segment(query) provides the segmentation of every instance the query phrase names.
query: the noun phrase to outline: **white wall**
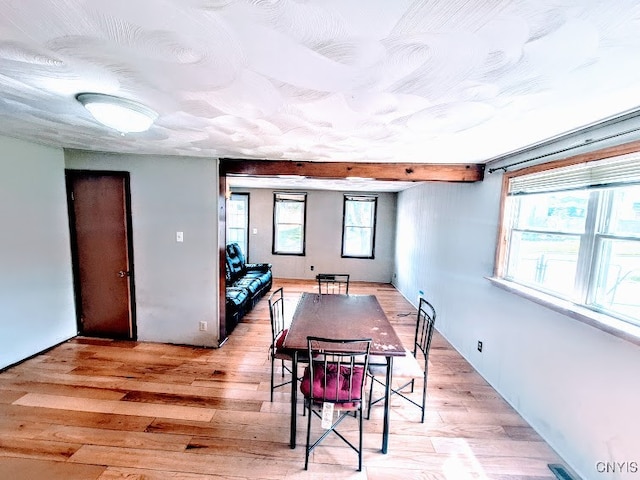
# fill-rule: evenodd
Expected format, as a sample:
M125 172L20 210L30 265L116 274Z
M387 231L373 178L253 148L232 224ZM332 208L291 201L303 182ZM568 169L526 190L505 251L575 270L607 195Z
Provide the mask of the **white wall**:
M0 368L4 368L76 335L76 326L65 187L63 151L0 136L0 223L2 230L0 237Z
M233 189L234 192L250 192L250 213L249 262L271 262L274 276L282 278L313 279L318 272L351 273L351 280L390 283L394 258L396 193L378 193L376 240L375 241L375 259L359 259L341 258L342 225L344 192L311 190L307 192L306 256L272 255L273 215L273 189ZM253 228L257 228L257 234L251 234Z
M479 184L425 184L398 194L398 207L396 271L398 289L415 304L419 289L434 303L438 314L436 327L489 382L557 451L575 471L585 479L636 478L638 474L600 473L596 470L596 462L640 462L640 347L494 286L484 278L493 274L502 173L492 173ZM483 353L476 352L477 340L484 341Z
M130 172L135 285L138 340L145 341L208 346L218 346L218 283L217 196L218 192L217 159L99 153L69 150L65 152L66 168L123 171ZM176 231L184 231L184 243L176 242ZM199 321L206 321L209 329L205 332L199 331Z

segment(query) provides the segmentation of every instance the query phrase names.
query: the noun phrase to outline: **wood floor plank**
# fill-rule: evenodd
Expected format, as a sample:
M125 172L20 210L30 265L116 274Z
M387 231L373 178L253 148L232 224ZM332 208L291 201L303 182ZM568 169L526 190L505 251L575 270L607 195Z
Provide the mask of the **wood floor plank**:
M392 397L389 452L381 455L382 407L376 405L364 425L364 469L356 472L356 454L332 434L311 454L308 472L303 469L306 417L298 417L298 448L289 448L290 387L274 391L274 402L270 402L269 363L270 322L267 301L264 297L241 321L225 344L220 349L77 337L0 373L0 478L39 480L131 480L310 479L327 478L383 480L549 480L554 478L546 464L564 462L437 331L432 342L425 423L419 423L420 411L397 396ZM408 344L413 336L415 309L390 285L352 281L351 294L375 294L401 339ZM275 279L273 288L285 287L285 316L291 318L300 294L318 288L314 281ZM356 422L340 425L345 435L357 435ZM319 426L314 423L313 432L319 434Z
M4 390L0 388L0 404L10 404L27 393L26 391L13 390L13 389L8 390Z
M58 383L40 382L29 380L27 381L19 379L13 381L7 382L0 381L0 403L5 389L18 390L22 392L22 397L26 392L33 393L42 393L83 398L90 398L110 400L120 400L125 394L121 391L100 388L72 386Z
M109 467L101 474L97 480L219 480L223 477L213 474L190 474L182 472L177 472L157 471L146 469L127 468L115 467Z
M41 422L56 424L82 426L102 428L109 430L116 430L124 432L137 431L144 431L153 420L153 417L135 416L61 410L28 406L12 405L0 405L0 417L7 419L11 418L18 421L39 423Z
M43 394L29 393L12 403L18 405L97 413L113 413L127 415L160 417L202 421L210 421L214 413L213 409L189 407L178 405L146 404L131 402L120 402L116 401L71 397Z
M0 457L11 457L30 458L44 460L66 461L83 445L79 444L74 444L70 443L45 440L38 440L31 438L26 439L18 437L8 438L5 436L0 436Z
M68 443L109 446L137 449L137 448L172 451L184 451L189 444L189 438L182 435L174 435L163 433L132 432L110 431L96 428L80 427L74 427L55 425L47 428L33 438L36 438Z
M34 480L38 479L57 480L99 480L106 467L101 466L74 464L45 460L40 460L10 457L0 457L0 478L10 480Z
M123 400L129 402L138 402L150 404L172 405L176 405L198 407L213 409L249 411L259 411L263 400L255 400L238 398L236 399L231 399L209 396L182 395L176 394L133 392L129 392L124 396Z

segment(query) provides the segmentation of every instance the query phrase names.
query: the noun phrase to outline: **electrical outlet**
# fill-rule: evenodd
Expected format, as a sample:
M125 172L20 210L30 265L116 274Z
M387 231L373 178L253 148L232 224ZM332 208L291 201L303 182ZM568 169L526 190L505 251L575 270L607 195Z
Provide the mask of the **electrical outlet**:
M206 331L207 329L207 322L205 321L200 321L199 324L199 330L202 331Z
M483 343L482 341L478 341L477 344L477 350L480 352L484 351L483 350Z
M310 266L310 270L313 271L314 271L314 266L312 266L314 265Z

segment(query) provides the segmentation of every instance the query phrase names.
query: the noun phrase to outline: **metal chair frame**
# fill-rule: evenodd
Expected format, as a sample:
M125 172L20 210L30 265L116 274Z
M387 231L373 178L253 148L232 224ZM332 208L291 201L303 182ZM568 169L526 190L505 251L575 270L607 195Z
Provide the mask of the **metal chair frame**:
M310 391L305 394L305 409L309 409L307 428L305 460L305 470L308 470L309 455L329 434L333 432L358 454L358 471L362 471L363 417L364 387L372 339L330 339L318 337L308 337L308 350L309 358L313 358L306 370L305 374L310 382ZM338 411L337 418L332 420L332 425L311 445L311 425L312 417L322 418L322 404L327 403L333 403ZM356 418L359 424L358 447L336 429L347 417ZM343 381L348 381L348 397L340 397L338 387L334 392L332 388L327 389L327 378L329 378L332 369L335 379L336 371ZM323 387L320 392L314 390L315 372L319 367L326 373L323 377ZM353 384L359 380L354 377L355 368L362 368L359 384ZM353 396L354 388L360 395Z
M350 274L321 273L316 275L316 279L318 283L318 293L321 294L349 294L349 284Z
M281 362L282 377L284 380L285 372L292 374L291 370L285 363L285 361L293 361L292 355L277 348L277 344L281 335L285 335L284 300L283 286L271 293L268 299L271 323L272 337L272 341L269 349L269 353L271 365L271 372L270 385L271 389L270 398L273 403L273 393L275 389L290 384L292 380L282 382L275 385L275 362L278 358Z
M410 386L410 391L406 393L413 393L415 384L416 377L397 387L389 389L391 395L396 394L421 409L421 423L424 423L425 414L428 368L428 359L433 335L436 313L433 305L423 298L420 299L417 315L416 328L412 351L407 355L412 354L418 361L418 356L422 356L423 363L420 364L423 373L422 377L423 381L422 398L420 403L409 397L402 391ZM367 418L370 418L371 406L379 402L384 400L384 396L373 400L372 398L374 382L386 387L385 382L379 379L369 370L369 378L371 379L369 391L369 399L367 411Z

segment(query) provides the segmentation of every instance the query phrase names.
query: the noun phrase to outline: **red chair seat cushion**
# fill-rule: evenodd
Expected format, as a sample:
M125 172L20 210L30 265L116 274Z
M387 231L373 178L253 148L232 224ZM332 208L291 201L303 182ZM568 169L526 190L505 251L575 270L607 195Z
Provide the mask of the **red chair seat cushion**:
M293 356L295 352L293 350L287 349L283 347L284 341L287 335L288 329L284 329L277 338L275 344L275 348L274 357L278 359L288 360L292 360Z
M276 340L276 350L282 350L283 348L284 341L288 332L288 329L284 329L280 334Z
M313 402L321 402L325 401L335 403L337 407L346 408L351 408L356 407L360 400L364 371L363 366L355 366L353 369L353 378L351 378L351 368L344 366L340 366L340 373L336 364L329 364L325 367L322 362L314 362L313 397ZM312 384L310 378L310 370L308 366L304 373L300 388L303 395L307 398L311 397Z

